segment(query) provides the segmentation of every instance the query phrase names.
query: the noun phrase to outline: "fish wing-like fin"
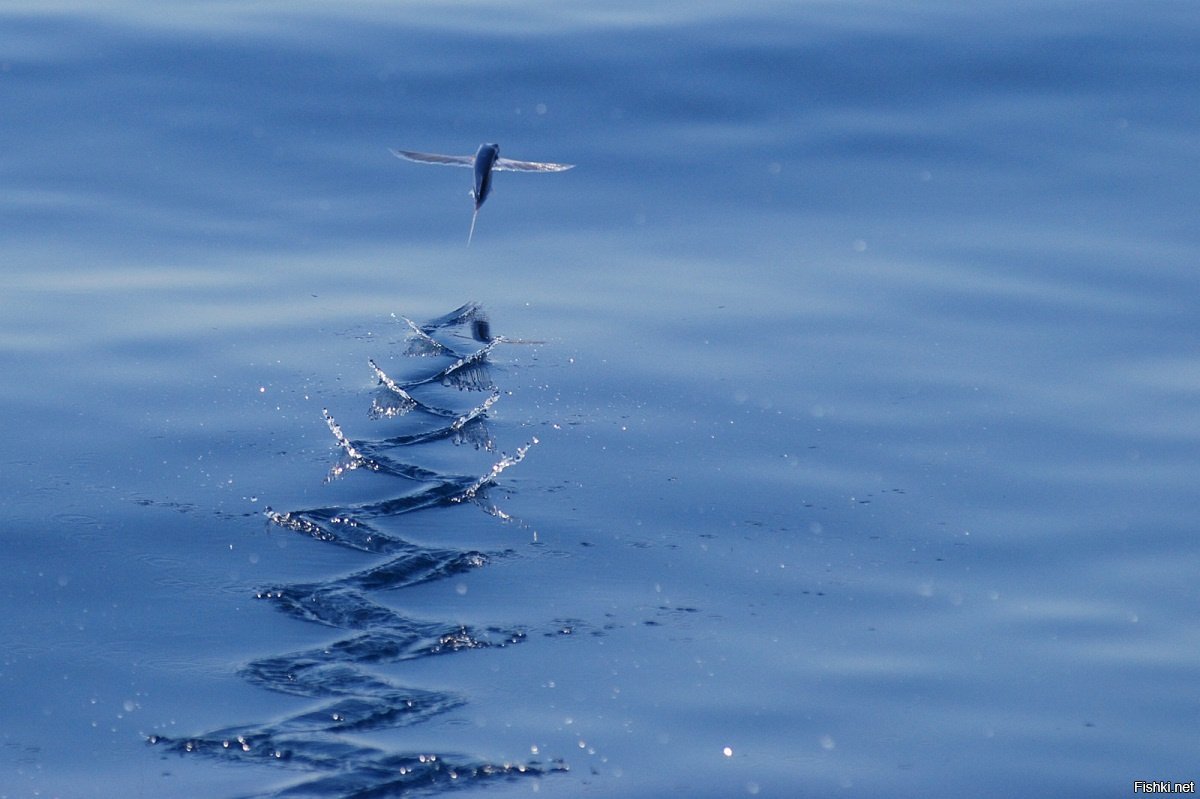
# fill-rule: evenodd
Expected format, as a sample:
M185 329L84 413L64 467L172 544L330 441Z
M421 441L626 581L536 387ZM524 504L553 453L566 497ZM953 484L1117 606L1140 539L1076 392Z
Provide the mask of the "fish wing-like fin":
M574 164L563 164L525 161L521 161L504 158L497 158L492 168L496 171L554 172L564 171L573 168Z
M397 157L415 162L458 166L473 167L475 160L475 156L466 156L444 155L391 149L390 151Z

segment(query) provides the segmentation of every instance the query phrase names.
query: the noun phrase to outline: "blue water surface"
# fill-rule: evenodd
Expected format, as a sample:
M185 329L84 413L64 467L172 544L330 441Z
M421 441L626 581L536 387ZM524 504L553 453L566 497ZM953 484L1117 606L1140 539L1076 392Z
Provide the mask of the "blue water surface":
M1200 466L1200 182L1200 12L1192 2L1130 3L389 3L15 2L0 11L0 407L5 411L0 582L0 797L377 797L461 793L494 796L1133 796L1135 780L1198 779L1197 471ZM496 141L506 157L576 164L564 174L499 173L468 248L471 172L398 161L388 148L464 154Z

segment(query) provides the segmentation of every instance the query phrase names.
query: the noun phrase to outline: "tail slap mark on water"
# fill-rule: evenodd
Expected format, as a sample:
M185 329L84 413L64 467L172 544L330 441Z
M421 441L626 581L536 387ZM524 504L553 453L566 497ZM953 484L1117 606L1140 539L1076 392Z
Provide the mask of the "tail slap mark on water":
M382 533L363 521L345 516L343 507L289 512L278 512L268 508L266 515L268 522L287 530L293 531L320 541L373 554L392 554L409 550L413 545Z
M412 618L373 597L376 593L401 590L475 570L515 553L425 546L404 539L409 514L443 512L469 501L500 520L512 520L505 512L480 500L508 469L523 460L537 438L500 457L483 476L464 467L462 475L411 463L440 442L469 443L477 450L494 451L496 445L487 420L502 392L493 385L489 355L504 338L493 336L486 313L473 302L420 326L401 316L409 330L406 357L424 362L425 369L409 381L394 380L371 358L368 363L381 387L366 415L381 424L408 428L376 438L352 438L326 408L321 414L340 454L325 483L366 470L386 482L385 495L368 501L288 511L266 510L269 526L361 553L374 561L330 579L262 587L255 595L291 618L345 633L316 648L256 658L242 667L239 674L251 685L311 701L303 710L266 723L232 726L191 737L152 735L147 739L167 752L274 766L296 771L302 781L243 799L279 799L296 796L341 799L370 796L435 795L489 780L510 780L567 770L562 760L495 763L465 754L392 751L363 744L351 736L421 724L462 707L466 700L455 692L402 685L375 672L377 668L435 656L449 655L465 650L505 648L528 640L525 629ZM492 391L485 400L463 408L464 391Z
M387 441L378 443L364 442L357 444L347 437L327 409L323 409L323 415L327 424L337 443L346 455L346 460L336 463L330 470L325 479L326 484L359 468L426 484L441 482L442 477L440 473L417 466L395 460L380 453L381 450L394 448L394 443Z
M466 391L493 391L495 387L491 379L488 358L492 350L504 340L500 338L494 338L486 343L483 347L469 353L460 355L453 353L458 357L455 361L438 372L406 383L402 386L406 391L417 387L436 383Z
M397 410L379 414L388 417L401 416L417 410L432 416L458 419L477 416L482 411L486 411L499 397L499 392L492 388L493 396L483 404L464 413L458 410L440 407L424 403L413 397L406 388L398 383L391 377L372 359L368 359L368 364L380 383L398 406ZM482 350L458 358L455 363L433 376L420 379L408 384L409 388L441 381L442 376L462 369L464 365L478 365L481 356L485 358L495 344L502 340L497 339Z
M351 798L421 796L449 794L469 785L512 781L567 770L562 764L494 763L474 761L460 755L405 754L381 756L375 760L331 776L319 778L279 792L249 796L244 799L303 799L331 797Z
M382 386L388 391L387 402L374 401L372 407L373 418L403 416L418 408L425 408L417 400L383 371L373 359L368 359L368 363Z
M372 471L379 471L381 468L379 464L369 460L356 448L344 434L341 428L327 409L322 409L323 417L331 433L346 455L346 460L339 462L332 467L325 479L327 483L338 478L349 472L359 468L365 468Z
M494 482L503 471L523 460L529 449L540 442L535 436L528 444L518 448L513 456L503 455L500 461L493 465L490 471L482 476L463 491L460 495L451 498L450 502L459 503L475 499L480 490Z
M472 338L482 341L490 340L490 325L488 315L479 303L472 301L466 303L455 309L420 326L420 330L425 333L430 334L440 330L451 330L462 327L468 328Z
M409 339L405 355L412 357L424 357L440 355L447 353L448 347L435 339L427 332L410 319L403 316L398 317L406 324L409 330Z
M495 392L480 405L459 416L451 423L450 428L452 430L458 431L468 424L482 417L501 396L500 392Z
M405 446L435 442L446 438L456 445L470 444L476 450L494 451L496 444L490 429L484 421L482 415L467 417L460 417L448 426L439 427L422 432L389 437L385 443L390 446Z
M393 437L385 442L390 446L425 442L448 436L463 430L469 423L481 419L500 397L500 392L494 389L492 395L481 404L467 411L439 407L421 402L389 375L371 358L367 362L383 389L382 396L376 396L372 401L369 417L373 419L393 418L419 411L431 417L453 419L448 428L436 429L403 437ZM454 443L470 442L479 447L478 437L458 436ZM465 360L460 358L448 369L453 369ZM417 385L432 381L424 380L417 381Z
M463 390L474 391L493 391L495 387L491 381L487 363L488 355L503 339L495 338L488 342L483 348L461 357L433 378L444 384Z
M413 552L403 555L385 563L347 576L341 582L369 591L388 591L437 580L464 573L484 566L499 556L495 554L491 555L476 551L433 550L424 548L414 548Z
M434 355L446 355L454 352L458 349L435 338L433 334L439 331L465 329L456 335L462 339L464 333L468 334L475 342L488 343L492 341L489 316L478 303L468 302L456 309L423 325L418 325L407 317L392 315L406 324L409 334L405 355L422 357Z

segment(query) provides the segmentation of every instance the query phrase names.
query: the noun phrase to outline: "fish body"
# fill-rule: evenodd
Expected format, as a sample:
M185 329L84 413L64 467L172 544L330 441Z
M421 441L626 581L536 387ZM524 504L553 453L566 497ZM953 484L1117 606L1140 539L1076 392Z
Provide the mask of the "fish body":
M486 199L491 190L492 173L499 155L498 144L482 144L476 154L473 165L475 185L472 193L476 212Z
M483 143L474 156L445 155L401 150L392 150L393 154L402 159L423 163L469 167L474 170L474 187L471 193L474 201L474 208L468 242L470 244L479 210L491 192L492 174L497 171L554 172L565 171L575 165L543 162L522 161L500 157L498 144L492 143Z

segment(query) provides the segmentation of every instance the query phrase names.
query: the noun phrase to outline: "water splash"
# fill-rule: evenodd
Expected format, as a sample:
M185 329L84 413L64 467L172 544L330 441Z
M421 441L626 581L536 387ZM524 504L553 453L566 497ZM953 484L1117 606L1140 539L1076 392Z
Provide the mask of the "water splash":
M447 352L448 348L407 317L398 317L408 326L410 333L409 342L405 354L411 357L421 357L441 355Z
M486 343L483 347L469 353L459 355L455 361L443 369L431 375L407 384L408 388L435 383L468 391L493 391L495 387L491 380L487 362L489 353L504 340L500 338L494 338Z
M379 471L379 465L366 458L350 441L343 432L328 410L323 408L322 411L323 417L330 431L339 445L345 453L347 459L336 464L330 470L325 480L329 482L340 477L346 473L359 468L365 468L375 471Z
M346 632L346 636L317 648L259 658L248 663L239 672L247 682L275 692L312 699L320 704L271 722L230 727L186 738L152 735L147 740L173 753L280 766L312 777L299 783L250 798L399 796L417 792L427 796L489 780L509 780L567 770L561 762L492 763L461 754L391 752L360 743L347 735L424 723L465 704L456 694L401 685L367 670L371 666L453 654L464 650L510 647L528 639L524 629L414 619L372 598L374 592L395 591L477 569L511 553L427 547L405 540L393 531L404 515L474 502L501 521L512 518L498 508L478 503L484 491L527 455L537 438L500 457L483 476L455 474L411 463L399 454L445 441L491 451L496 447L487 417L502 393L493 385L489 355L503 338L492 336L487 316L477 304L469 303L422 326L400 316L408 327L407 358L436 359L425 372L406 382L392 378L372 359L367 363L381 386L367 414L374 421L417 428L377 438L351 438L327 408L321 413L340 455L326 477L327 483L361 470L402 481L403 491L366 503L283 511L267 508L266 519L272 527L385 560L327 581L262 586L255 596L291 618ZM464 391L492 391L481 403L456 409L454 399Z
M440 417L453 420L449 424L418 433L392 437L385 442L389 446L395 446L430 442L449 437L455 444L470 443L477 448L492 450L494 443L482 421L492 406L499 400L501 392L494 390L491 396L482 403L466 411L444 408L421 402L389 375L372 359L368 363L385 390L382 396L373 398L369 416L373 419L393 418L406 415L414 411L420 411L431 417ZM427 381L417 381L418 386Z
M375 418L384 417L402 416L422 406L417 400L383 371L373 359L368 359L369 365L376 375L380 383L387 389L389 402L384 403L377 400L372 403L372 414Z
M512 456L505 455L491 467L490 471L479 478L458 496L450 498L452 503L459 503L474 499L480 490L494 482L502 472L523 460L529 449L540 442L535 436L528 444L518 448Z

